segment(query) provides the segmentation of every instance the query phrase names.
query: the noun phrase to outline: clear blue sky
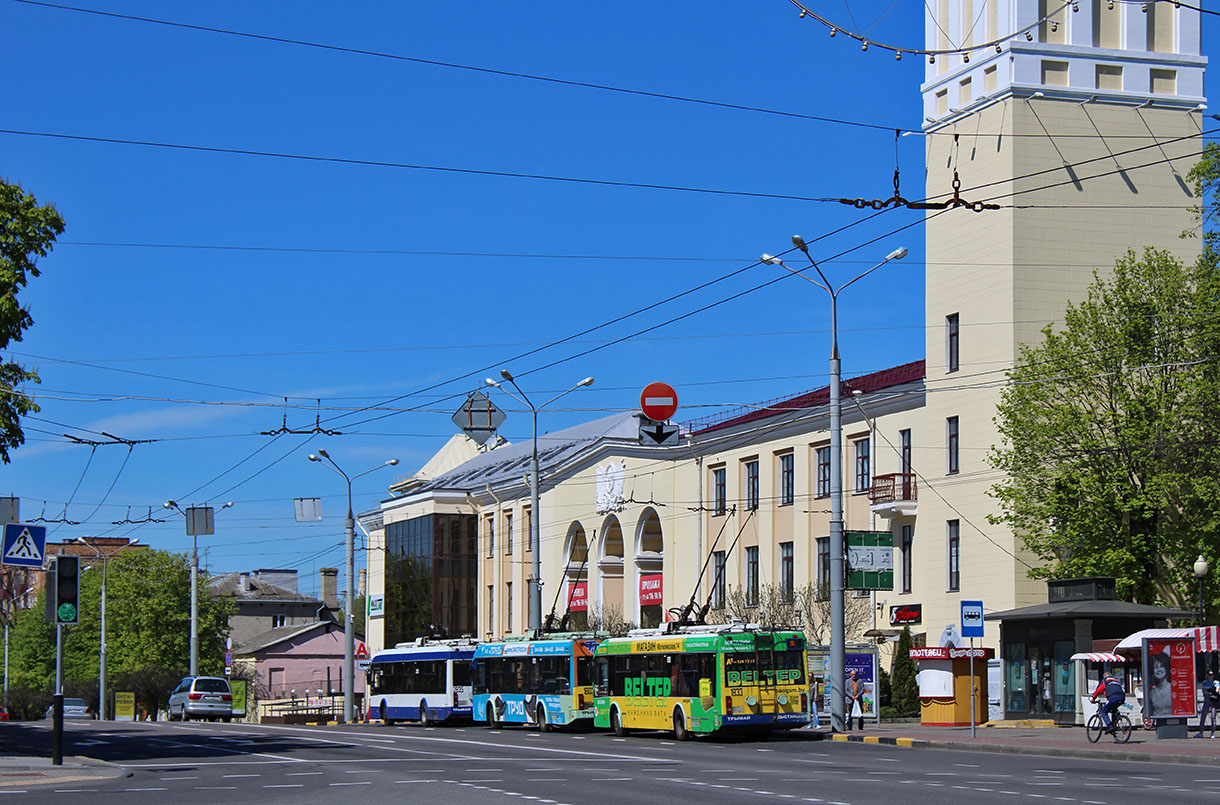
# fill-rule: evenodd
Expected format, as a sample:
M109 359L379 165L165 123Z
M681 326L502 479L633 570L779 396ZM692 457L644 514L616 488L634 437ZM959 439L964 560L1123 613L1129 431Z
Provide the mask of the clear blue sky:
M641 387L660 378L679 388L680 421L826 384L827 296L798 278L754 290L782 270L753 264L761 252L783 252L800 232L833 278L846 280L903 244L911 255L852 287L841 300L841 343L848 377L923 358L923 233L918 212L870 213L806 199L891 196L896 127L919 128L922 63L834 37L783 0L596 4L449 2L179 4L80 0L90 9L404 57L396 59L0 0L4 113L0 140L0 174L57 207L68 224L60 243L22 297L36 323L12 354L41 373L40 414L26 421L27 442L0 471L0 492L20 496L25 516L85 521L56 527L52 539L111 533L174 551L190 550L180 518L132 528L112 521L167 516L159 504L236 501L203 544L211 572L296 566L306 591L315 591L317 567L342 565L343 481L305 458L323 446L353 475L394 456L402 463L356 482L355 509L372 508L393 478L411 474L452 435L451 412L496 367L507 366L539 401L592 374L597 384L567 397L540 421L544 431L636 406ZM902 47L922 47L923 4L910 0L818 4L840 24ZM871 124L850 126L411 61L426 60ZM898 141L905 197L923 196L923 137ZM558 346L519 356L739 270L736 276ZM258 435L280 427L286 395L290 427L308 429L319 397L323 424L343 436ZM724 194L484 175L469 170L729 191ZM30 133L320 157L315 160L35 136ZM324 523L293 523L292 498L322 496ZM529 438L530 417L499 396L511 416L501 432L513 441ZM102 439L101 432L154 443L91 449L60 436ZM631 334L724 301L638 338ZM461 169L418 170L384 163Z

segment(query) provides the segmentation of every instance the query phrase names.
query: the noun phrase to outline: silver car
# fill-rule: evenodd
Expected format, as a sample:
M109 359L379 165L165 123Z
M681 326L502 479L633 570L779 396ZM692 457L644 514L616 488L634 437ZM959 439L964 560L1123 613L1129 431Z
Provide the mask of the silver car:
M232 718L232 697L230 688L227 680L219 677L194 677L188 676L171 692L168 703L169 720L205 719L210 720L221 719L228 723Z
M65 719L70 718L92 718L92 714L87 704L83 699L77 698L64 698L63 703L63 716ZM45 719L53 719L54 713L54 705L52 704L45 712Z

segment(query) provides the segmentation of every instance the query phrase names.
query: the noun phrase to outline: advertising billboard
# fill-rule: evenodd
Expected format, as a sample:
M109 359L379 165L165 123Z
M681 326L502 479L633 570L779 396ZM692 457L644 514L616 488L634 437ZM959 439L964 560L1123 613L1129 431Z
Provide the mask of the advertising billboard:
M1144 717L1151 718L1189 717L1195 714L1195 642L1193 636L1170 638L1143 638L1143 689Z

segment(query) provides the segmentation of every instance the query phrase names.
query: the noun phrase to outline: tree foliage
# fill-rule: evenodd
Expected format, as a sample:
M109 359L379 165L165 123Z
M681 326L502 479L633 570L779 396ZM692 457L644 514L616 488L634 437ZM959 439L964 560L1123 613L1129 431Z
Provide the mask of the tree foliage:
M1122 596L1139 603L1161 603L1193 610L1198 587L1191 568L1200 553L1216 568L1220 539L1220 446L1220 281L1210 252L1193 265L1184 265L1166 252L1148 248L1141 258L1128 252L1107 278L1096 277L1085 301L1067 308L1062 328L1045 327L1043 343L1023 348L996 414L1002 442L990 453L992 464L1006 475L993 489L1002 513L991 519L1009 526L1045 564L1031 574L1038 577L1115 576Z
M34 322L29 311L18 302L18 292L25 287L30 278L39 276L36 259L49 253L56 237L64 230L64 221L52 206L40 206L34 197L16 185L0 180L0 349L7 348L10 342L22 340L24 332ZM0 461L10 463L9 451L25 442L19 421L23 415L40 410L31 398L20 392L20 387L27 382L38 383L38 375L11 360L0 364Z
M913 641L909 626L904 626L897 645L891 682L890 702L898 717L911 717L919 715L918 686L916 676L916 665L910 656Z
M106 571L107 688L133 690L150 709L163 705L170 689L189 669L190 566L186 556L153 550L127 550L110 557ZM64 689L97 707L99 670L101 567L93 567L80 574L80 624L64 628ZM13 684L32 691L51 692L55 681L55 627L44 620L44 592L35 607L18 613L10 637L10 672ZM219 675L223 672L224 639L233 605L230 600L208 596L206 578L199 579L200 674Z
M756 623L766 628L787 628L803 631L810 645L830 645L831 619L831 605L829 591L825 586L806 584L789 593L777 585L765 584L759 587L757 601L750 603L742 588L731 588L725 598L724 606L709 613L708 622L726 622L734 618L750 623ZM857 598L848 594L845 599L845 632L848 639L862 638L865 630L871 626L871 607L868 598Z

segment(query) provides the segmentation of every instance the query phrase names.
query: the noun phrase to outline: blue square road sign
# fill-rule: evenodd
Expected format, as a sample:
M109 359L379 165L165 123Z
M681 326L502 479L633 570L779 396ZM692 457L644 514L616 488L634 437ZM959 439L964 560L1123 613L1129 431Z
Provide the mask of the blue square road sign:
M46 526L18 523L9 523L4 525L3 534L3 544L0 550L0 564L21 566L42 569L45 552Z

